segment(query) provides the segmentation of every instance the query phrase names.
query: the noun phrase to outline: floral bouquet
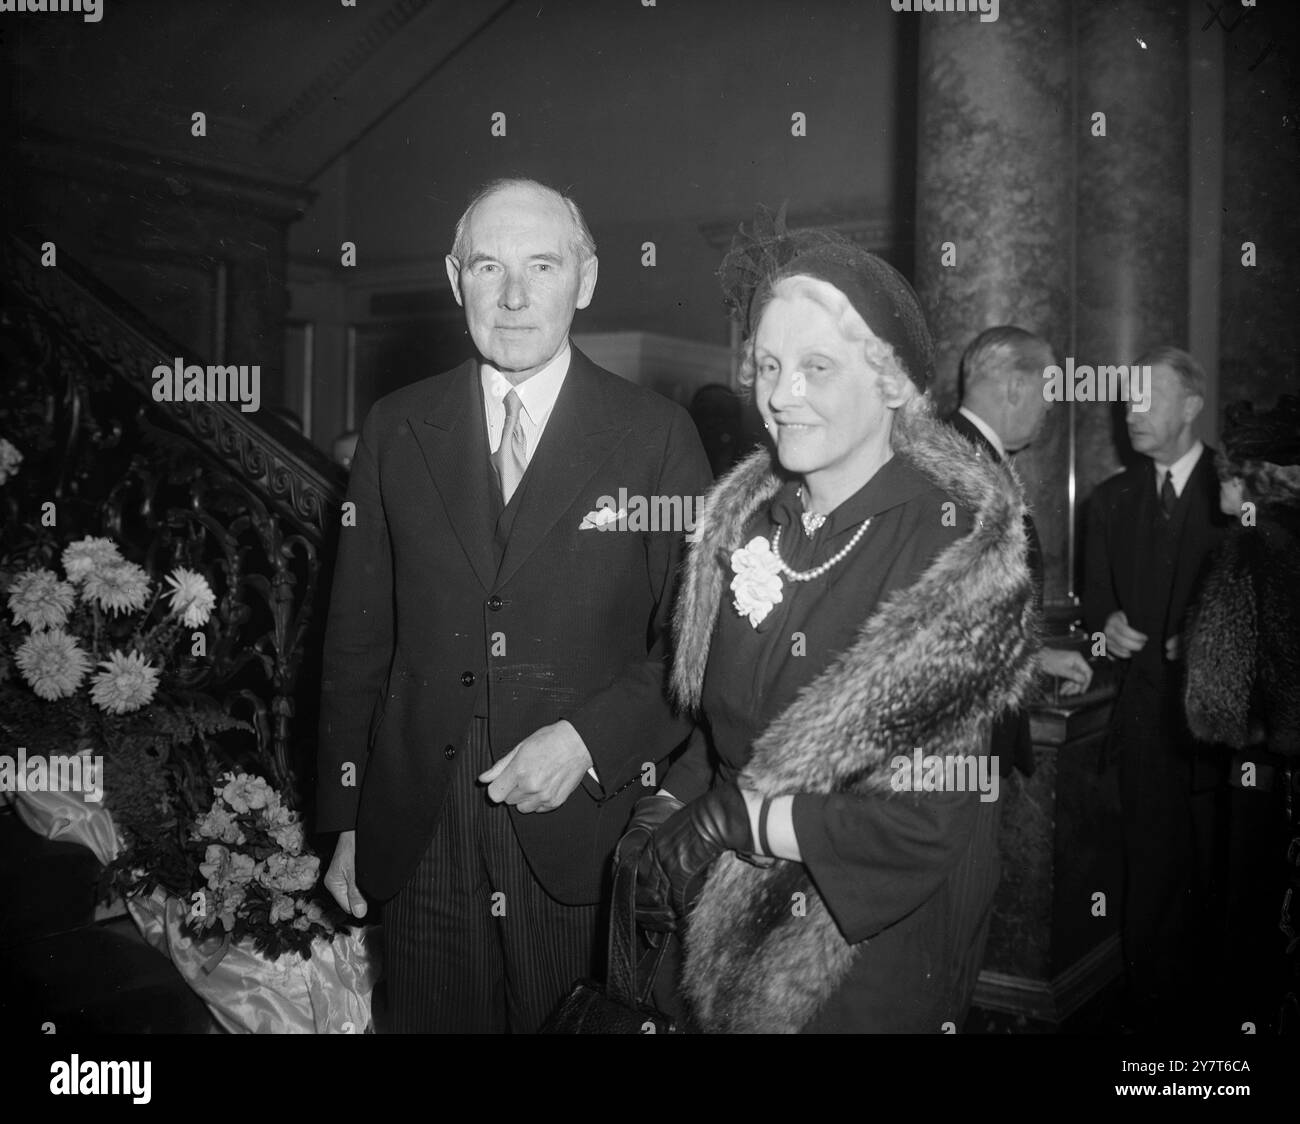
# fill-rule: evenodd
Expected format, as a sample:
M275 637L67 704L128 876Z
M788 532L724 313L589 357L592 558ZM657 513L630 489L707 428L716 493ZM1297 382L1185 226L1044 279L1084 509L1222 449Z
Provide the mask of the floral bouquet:
M212 698L194 688L203 675L195 654L206 649L206 627L217 600L205 576L179 565L159 583L143 567L124 558L113 541L88 536L63 548L60 559L62 572L30 563L16 570L0 562L0 594L9 613L0 613L0 752L24 748L29 762L67 753L103 755L103 796L124 847L106 876L129 893L141 878L188 891L183 831L197 811L217 770L208 738L218 732L252 728L224 711Z
M244 940L273 960L288 949L309 959L315 937L333 937L337 908L322 906L311 894L318 881L320 860L308 849L299 816L283 804L279 793L263 779L243 773L220 776L211 808L196 820L191 831L191 847L203 856L196 869L206 883L190 894L190 909L184 928L198 938L223 930L234 944Z

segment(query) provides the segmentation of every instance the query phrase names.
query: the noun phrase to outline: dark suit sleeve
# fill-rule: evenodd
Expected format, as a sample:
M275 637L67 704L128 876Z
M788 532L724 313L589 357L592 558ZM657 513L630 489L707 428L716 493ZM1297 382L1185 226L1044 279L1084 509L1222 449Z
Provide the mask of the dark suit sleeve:
M354 504L355 526L341 525L323 654L317 790L317 831L326 832L354 829L368 750L371 723L390 666L394 642L392 558L389 535L381 493L377 447L379 426L373 410L364 424L353 461L345 503Z
M795 795L792 806L793 827L803 860L844 938L851 944L866 939L913 912L938 890L964 852L974 826L980 794L976 792L927 792L923 793Z
M605 794L612 794L638 773L645 762L661 760L682 742L692 728L689 720L674 715L666 695L667 658L672 601L684 548L684 535L679 532L646 533L646 566L653 602L652 616L647 622L647 653L645 659L627 666L609 686L593 695L569 719L589 750ZM684 410L674 406L667 431L656 494L663 496L700 497L709 489L713 478L694 424Z
M1082 603L1085 625L1089 631L1104 631L1106 619L1120 608L1113 584L1110 552L1112 547L1108 540L1110 496L1110 489L1104 482L1095 488L1090 501L1086 529L1084 583Z
M676 758L660 786L685 804L705 794L710 789L714 771L709 755L707 739L703 728L697 726L680 757Z

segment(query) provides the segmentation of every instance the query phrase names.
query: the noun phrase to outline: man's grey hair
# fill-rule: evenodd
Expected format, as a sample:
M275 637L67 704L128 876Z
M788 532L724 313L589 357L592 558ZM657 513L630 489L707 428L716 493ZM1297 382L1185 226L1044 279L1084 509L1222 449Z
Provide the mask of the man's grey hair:
M509 177L492 180L477 191L456 223L451 255L458 263L463 263L469 251L466 232L471 214L478 205L495 194L514 188L527 188L553 195L562 202L572 220L575 232L572 247L580 264L595 256L597 246L580 209L574 200L557 189L535 180L524 178Z
M1041 360L1046 355L1050 364L1056 361L1052 346L1041 337L1017 326L1000 325L983 330L968 346L961 359L959 369L963 395L986 381L1004 380L1006 375L1014 371L1031 375L1040 375L1044 365Z
M1201 364L1188 352L1173 346L1161 345L1147 350L1135 361L1134 366L1169 366L1175 371L1186 394L1198 396L1204 400L1207 393L1207 376Z

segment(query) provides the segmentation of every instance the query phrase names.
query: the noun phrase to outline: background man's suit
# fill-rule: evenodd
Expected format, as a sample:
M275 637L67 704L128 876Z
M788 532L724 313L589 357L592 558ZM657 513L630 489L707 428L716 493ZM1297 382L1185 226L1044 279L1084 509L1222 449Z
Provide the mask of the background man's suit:
M1167 521L1161 511L1154 463L1149 458L1098 485L1090 502L1085 564L1084 614L1089 631L1103 631L1109 615L1122 609L1130 626L1149 636L1141 651L1117 663L1122 677L1109 734L1112 760L1118 759L1126 873L1123 916L1124 950L1140 1018L1177 1023L1180 1007L1203 1008L1208 995L1194 993L1200 947L1209 933L1216 833L1223 778L1203 747L1198 751L1188 732L1182 706L1183 662L1165 659L1165 640L1180 633L1212 552L1228 524L1218 508L1219 489L1211 449L1205 447Z
M1014 766L1026 775L1032 774L1034 766L1030 720L1027 710L1018 710L999 719L992 728L990 753L998 758L1000 775L1009 776ZM1028 539L1028 562L1035 589L1035 603L1040 612L1043 602L1045 577L1040 540L1032 516L1026 515L1024 520ZM948 424L973 444L985 455L999 461L1004 458L981 430L959 411L948 417Z
M473 817L491 816L497 851L517 850L546 896L568 907L598 902L611 853L638 796L643 763L663 760L689 732L689 723L673 717L663 691L667 625L683 534L579 529L602 496L699 496L712 480L689 415L666 399L603 371L575 350L544 434L516 491L504 510L492 467L476 362L397 391L378 402L366 420L352 469L348 499L356 504L356 528L343 528L326 640L318 806L320 831L357 829L357 881L382 900L397 895L424 861L435 862L451 819L460 834ZM589 778L554 812L523 814L505 805L491 806L472 778L534 731L564 718L587 744L600 784ZM444 955L469 957L479 938L473 929L448 944ZM507 896L497 928L508 933L521 908ZM346 762L358 766L357 788L338 783ZM543 1006L547 988L524 981Z

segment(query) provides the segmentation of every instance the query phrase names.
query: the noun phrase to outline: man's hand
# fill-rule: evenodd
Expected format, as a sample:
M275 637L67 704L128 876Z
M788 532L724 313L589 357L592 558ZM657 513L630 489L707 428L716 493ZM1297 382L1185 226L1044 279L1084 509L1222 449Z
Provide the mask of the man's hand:
M1142 650L1148 638L1146 634L1130 627L1125 614L1121 609L1107 617L1104 629L1104 634L1107 645L1107 653L1112 656L1125 659Z
M1183 656L1183 635L1180 633L1166 639L1165 644L1165 658L1170 661L1182 660Z
M1040 652L1039 663L1041 669L1056 678L1067 681L1059 688L1061 695L1068 696L1080 694L1087 690L1093 678L1093 671L1087 660L1077 651L1044 647Z
M355 831L349 830L340 833L329 868L324 878L324 885L341 908L359 919L366 915L367 905L356 884L355 873Z
M488 786L488 795L494 802L511 804L521 813L552 811L561 806L581 781L582 777L593 764L591 756L576 729L566 720L537 729L477 779Z

